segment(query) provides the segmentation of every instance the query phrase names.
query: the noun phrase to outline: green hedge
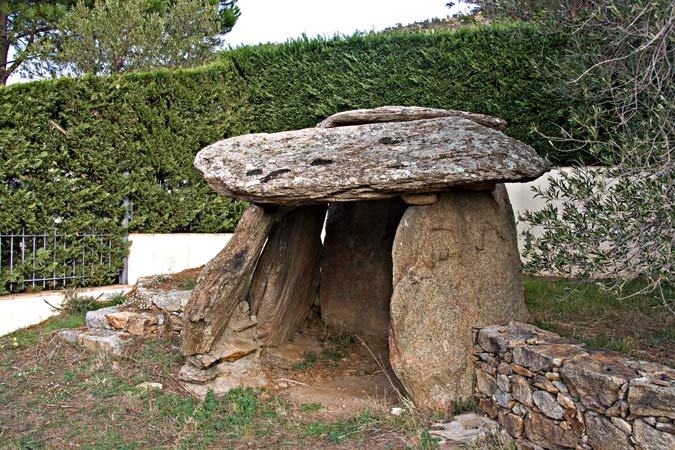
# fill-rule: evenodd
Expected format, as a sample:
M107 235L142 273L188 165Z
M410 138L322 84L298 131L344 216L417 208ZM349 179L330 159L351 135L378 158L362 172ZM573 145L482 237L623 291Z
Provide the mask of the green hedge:
M232 231L244 205L213 194L192 165L196 151L220 139L251 132L272 132L313 126L328 115L345 110L390 105L414 105L465 110L499 116L510 122L506 133L531 145L557 165L573 162L580 155L556 152L532 128L554 135L575 107L548 92L547 81L538 76L533 64L545 65L565 50L565 37L541 37L530 26L498 26L417 36L403 33L375 34L328 40L319 39L244 48L223 52L219 63L195 70L161 71L123 76L43 81L0 88L0 220L0 234L15 231L41 232L57 223L65 234L92 229L120 235L125 196L134 201L130 232ZM124 248L115 256L120 263Z
M123 215L122 203L126 195L133 199L133 218L129 228L133 232L212 231L232 228L237 219L227 201L212 193L192 166L195 153L201 148L223 138L248 132L250 109L244 84L231 65L222 64L198 70L173 72L159 72L113 78L93 77L23 84L0 89L0 177L4 182L0 187L0 230L18 230L22 225L32 230L53 224L55 219L77 226L117 227Z
M558 135L560 126L564 126L574 106L550 92L548 81L536 75L565 51L565 36L543 36L529 25L496 25L489 27L465 29L458 32L442 32L431 34L412 34L404 33L376 34L329 40L312 39L283 44L246 47L222 54L224 61L232 60L248 84L255 117L254 131L272 132L313 126L327 116L340 111L389 105L414 105L463 110L492 115L509 121L506 133L531 145L555 164L573 164L584 155L556 151L534 128L545 135Z

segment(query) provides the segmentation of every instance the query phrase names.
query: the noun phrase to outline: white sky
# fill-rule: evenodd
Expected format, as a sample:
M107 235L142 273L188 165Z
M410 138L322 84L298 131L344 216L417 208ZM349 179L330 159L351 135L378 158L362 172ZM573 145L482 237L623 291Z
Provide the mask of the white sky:
M237 46L271 42L276 43L299 37L304 33L309 37L317 36L332 37L337 33L344 35L350 35L357 31L378 31L397 24L406 25L413 22L437 17L443 18L455 12L446 6L447 0L330 0L239 0L237 4L241 11L241 16L232 31L225 36L225 42L233 47Z
M443 18L454 13L459 9L446 7L447 0L330 0L239 0L237 4L241 11L241 16L231 32L225 36L225 44L234 47L272 42L277 43L301 37L303 33L309 37L322 36L331 38L337 34L350 35L357 31L377 31L399 24L405 25L418 21L435 18ZM9 80L8 84L24 81L15 74Z

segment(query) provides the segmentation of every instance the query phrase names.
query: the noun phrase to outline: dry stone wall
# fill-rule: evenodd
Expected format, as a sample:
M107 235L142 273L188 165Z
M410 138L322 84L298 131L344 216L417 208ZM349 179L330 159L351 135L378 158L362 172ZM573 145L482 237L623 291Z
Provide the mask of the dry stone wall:
M590 349L577 342L526 324L513 322L505 326L488 326L476 331L474 363L476 380L475 391L480 409L498 422L515 439L520 449L564 449L568 448L606 450L675 450L675 370L661 365L635 360L613 352Z

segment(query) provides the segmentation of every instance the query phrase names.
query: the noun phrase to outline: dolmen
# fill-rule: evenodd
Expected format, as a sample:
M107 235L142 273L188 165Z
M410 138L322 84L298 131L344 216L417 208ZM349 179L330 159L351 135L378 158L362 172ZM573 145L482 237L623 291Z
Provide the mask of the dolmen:
M182 349L191 373L207 372L216 364L234 361L256 351L288 342L315 303L320 305L322 320L356 334L388 337L390 365L417 408L446 410L458 399L472 397L472 327L527 320L528 312L524 303L515 222L504 182L524 182L537 178L549 169L545 161L530 147L502 133L507 123L500 119L473 113L416 107L391 106L332 115L314 128L268 134L252 134L223 140L203 149L196 157L195 167L218 194L250 202L227 246L205 266L185 310ZM325 240L320 239L325 225Z

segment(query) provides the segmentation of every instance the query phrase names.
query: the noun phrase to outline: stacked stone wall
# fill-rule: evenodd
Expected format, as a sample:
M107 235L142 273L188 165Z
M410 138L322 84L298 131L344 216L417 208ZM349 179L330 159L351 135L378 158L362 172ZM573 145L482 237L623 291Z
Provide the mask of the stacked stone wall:
M568 448L606 450L675 450L675 370L662 365L635 360L617 353L591 349L577 342L526 324L512 322L506 326L489 326L475 331L475 391L480 409L498 422L515 439L519 449L563 449Z

